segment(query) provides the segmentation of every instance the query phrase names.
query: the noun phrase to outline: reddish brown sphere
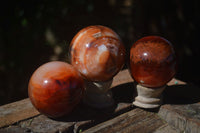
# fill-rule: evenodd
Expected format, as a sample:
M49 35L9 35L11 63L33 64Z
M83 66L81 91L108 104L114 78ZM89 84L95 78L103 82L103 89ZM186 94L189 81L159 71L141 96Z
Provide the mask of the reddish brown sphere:
M70 45L71 49L71 64L87 79L91 81L104 81L109 80L120 71L124 64L125 56L125 49L120 38L119 37L114 31L107 27L97 25L99 26L90 26L83 29L78 32L73 39Z
M39 112L50 117L59 117L67 114L71 112L74 108L80 101L83 95L84 91L84 85L83 80L80 75L74 68L73 66L63 62L58 61L54 61L45 64L41 66L35 71L30 79L29 83L28 90L29 97L32 103Z
M148 36L142 38L135 42L131 48L130 53L130 70L131 74L135 81L144 86L153 88L156 87L160 87L164 85L172 79L175 74L176 70L176 66L175 53L172 44L167 40L161 37L157 36Z

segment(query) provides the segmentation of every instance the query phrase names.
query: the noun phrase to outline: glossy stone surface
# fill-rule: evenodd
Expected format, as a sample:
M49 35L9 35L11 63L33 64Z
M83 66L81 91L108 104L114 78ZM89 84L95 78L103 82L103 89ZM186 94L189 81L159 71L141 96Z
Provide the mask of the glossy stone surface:
M38 111L50 117L59 117L65 115L66 115L71 112L74 108L80 101L83 96L84 92L84 84L83 80L80 75L75 69L73 66L64 62L57 61L53 61L45 64L41 66L35 71L30 79L28 87L28 91L29 97L32 103Z
M135 42L131 48L130 53L130 70L131 74L135 81L142 85L142 86L155 88L153 87L160 87L164 85L169 81L172 79L175 74L176 70L176 64L175 53L172 44L167 40L161 37L157 36L148 36L142 38Z
M107 27L98 25L96 26L90 26L83 29L78 32L73 39L70 45L71 49L71 63L87 80L94 81L105 81L109 80L118 73L123 66L124 65L125 55L125 49L120 38L119 37L114 31Z

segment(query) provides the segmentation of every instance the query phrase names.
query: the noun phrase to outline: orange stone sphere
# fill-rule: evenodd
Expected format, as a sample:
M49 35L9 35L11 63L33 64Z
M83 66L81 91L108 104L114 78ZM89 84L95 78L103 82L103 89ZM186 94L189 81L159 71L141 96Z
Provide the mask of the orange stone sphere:
M71 63L87 80L94 81L106 81L112 79L120 70L123 67L125 59L125 49L120 38L114 31L109 28L104 26L97 25L95 26L90 26L83 29L78 32L73 39L70 45L71 51L70 50L71 58Z
M157 36L148 36L142 38L135 42L131 48L130 53L130 70L131 74L135 81L142 85L142 86L154 88L155 87L159 87L163 86L173 78L175 74L176 70L176 64L175 53L172 44L167 40L161 37Z
M84 84L83 80L78 72L73 66L64 62L56 61L52 61L41 66L35 71L30 79L28 87L28 91L29 97L32 103L39 112L50 117L59 117L65 115L66 115L71 112L74 108L80 101L84 93Z

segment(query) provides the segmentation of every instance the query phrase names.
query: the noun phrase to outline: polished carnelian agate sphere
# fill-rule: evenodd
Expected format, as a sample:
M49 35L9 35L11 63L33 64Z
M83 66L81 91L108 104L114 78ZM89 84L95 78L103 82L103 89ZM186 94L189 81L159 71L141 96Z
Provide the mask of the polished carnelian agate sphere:
M120 70L123 66L125 58L125 49L120 38L119 37L114 31L107 27L97 25L99 26L90 26L83 29L76 34L72 41L70 45L71 49L71 63L87 80L94 81L104 81L112 79L114 75L116 75Z
M155 88L153 87L160 87L164 85L169 81L172 79L175 74L176 70L176 66L175 53L172 44L167 40L161 37L157 36L148 36L142 38L135 42L131 48L130 53L130 70L131 74L135 81L142 85L142 86Z
M30 79L29 83L28 90L29 97L32 103L39 112L50 117L59 117L67 114L71 112L75 106L79 103L83 95L84 91L84 85L83 80L80 75L73 66L64 62L57 61L53 61L45 64L41 66L35 71Z

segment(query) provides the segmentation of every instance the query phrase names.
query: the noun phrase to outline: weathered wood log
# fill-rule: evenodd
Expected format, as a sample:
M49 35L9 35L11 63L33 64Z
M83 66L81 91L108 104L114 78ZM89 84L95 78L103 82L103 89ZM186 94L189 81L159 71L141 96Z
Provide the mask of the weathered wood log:
M89 107L81 103L69 116L64 117L57 119L51 119L45 116L40 114L32 105L28 98L20 101L5 105L0 107L0 132L53 132L51 133L60 132L77 132L88 131L99 132L106 131L110 132L114 131L125 132L144 132L143 128L156 133L179 132L179 128L182 131L189 131L194 132L199 130L199 118L199 104L192 104L200 101L200 97L199 88L176 79L172 79L168 84L167 88L164 92L164 103L167 105L162 105L160 109L158 114L164 119L162 120L157 114L155 109L153 113L148 110L139 109L132 106L133 95L134 93L133 80L129 74L128 70L123 70L114 77L114 80L111 88L113 93L113 97L115 101L115 105L110 108L99 110ZM165 120L171 124L166 123ZM176 129L172 128L174 125Z

